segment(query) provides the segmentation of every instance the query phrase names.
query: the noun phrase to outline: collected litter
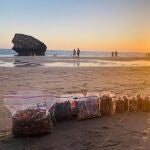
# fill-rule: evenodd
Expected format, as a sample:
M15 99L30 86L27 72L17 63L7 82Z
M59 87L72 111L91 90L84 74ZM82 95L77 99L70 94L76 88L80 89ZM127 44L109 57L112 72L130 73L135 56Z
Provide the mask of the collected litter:
M76 119L80 120L84 120L93 118L102 116L100 114L99 98L96 96L90 96L88 97L82 98L82 100L78 102L78 118Z
M12 129L12 133L16 136L34 136L39 135L46 134L50 133L52 128L53 128L53 125L50 117L49 114L46 114L46 110L38 109L24 109L26 110L17 111L13 117L12 118L13 122Z
M59 100L51 95L46 95L39 93L40 94L35 93L26 95L27 94L22 93L18 95L10 95L4 96L4 102L7 107L10 111L12 116L12 131L13 135L20 137L21 136L33 136L46 134L50 133L53 128L53 125L52 116L49 110L51 110L51 107Z
M4 103L7 107L11 113L12 117L12 131L13 135L18 136L35 136L52 133L51 132L57 122L70 120L74 119L79 120L84 120L102 116L108 116L117 113L132 112L136 112L140 110L144 112L150 112L150 97L148 96L144 97L138 93L136 96L129 97L128 95L124 95L118 98L116 95L109 92L102 92L101 94L97 93L86 93L86 97L82 94L65 94L60 96L56 95L45 94L38 92L30 93L20 93L16 95L8 95L4 96Z
M117 101L116 102L116 113L124 113L125 111L125 102L122 97L118 97Z
M103 94L100 98L100 112L102 116L106 116L110 115L114 113L116 108L116 104L114 98L113 99L112 95L108 94Z
M71 119L76 119L78 114L78 102L82 100L83 96L84 95L77 93L72 94L74 95L70 94L65 94L61 95L60 100L61 104L63 102L67 102L67 100L70 104L71 111L70 118Z
M129 101L129 112L137 112L138 110L138 102L137 97L134 96L130 98Z
M150 112L150 97L146 96L143 100L142 98L141 110L144 112Z
M65 102L56 103L55 106L55 110L54 115L56 119L56 123L58 121L64 121L72 119L71 118L71 106L69 101L67 101Z
M124 111L128 111L129 109L129 98L130 100L129 96L125 95L123 96L124 104Z
M138 101L138 109L141 110L142 110L142 106L143 98L141 94L137 94L136 96Z

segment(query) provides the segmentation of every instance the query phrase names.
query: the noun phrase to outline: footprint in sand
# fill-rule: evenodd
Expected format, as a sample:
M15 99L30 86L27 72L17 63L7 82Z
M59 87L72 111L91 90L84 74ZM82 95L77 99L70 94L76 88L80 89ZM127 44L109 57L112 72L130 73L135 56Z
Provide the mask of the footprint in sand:
M132 135L142 135L144 133L137 131L130 131L129 133Z
M105 126L100 127L104 130L109 130L109 127Z
M116 127L125 127L123 125L119 124L115 124Z
M103 137L102 132L95 130L90 130L88 131L87 132L88 136L93 136L91 137L98 138Z
M114 149L112 148L117 146L122 142L120 141L116 141L108 140L107 143L102 146L98 147L100 148L104 148L102 149L107 148L109 148Z
M145 130L142 134L143 136L147 136L148 134Z

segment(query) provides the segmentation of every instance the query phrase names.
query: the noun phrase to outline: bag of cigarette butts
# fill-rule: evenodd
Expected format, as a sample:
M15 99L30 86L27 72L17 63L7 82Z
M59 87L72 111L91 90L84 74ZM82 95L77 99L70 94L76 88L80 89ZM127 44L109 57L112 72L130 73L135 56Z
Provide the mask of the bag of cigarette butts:
M130 97L126 95L123 96L124 104L124 111L128 111L129 107L129 101Z
M137 97L134 96L130 98L129 103L129 112L137 112L138 110L138 102Z
M142 101L141 110L144 112L150 112L150 97L148 96L146 96Z
M144 99L141 94L137 94L136 96L138 101L138 109L141 110L142 110L142 103Z
M99 102L99 97L95 96L90 96L82 98L82 101L78 101L78 120L85 120L93 118L100 117Z
M53 96L44 94L39 92L38 93L34 92L27 92L23 93L20 93L16 95L8 95L4 96L4 102L7 107L10 111L12 116L12 134L18 137L23 136L36 136L50 133L53 128L52 120L51 119L51 115L48 110L53 106L56 101L56 100Z
M105 93L101 95L100 100L100 111L102 116L105 116L110 115L116 112L116 106L115 95L113 95L115 94Z
M66 102L60 102L55 104L55 109L54 116L55 114L56 123L58 120L58 122L62 121L66 121L71 119L71 106L69 101L64 101Z
M77 119L78 113L78 102L83 100L83 98L85 98L83 94L79 93L74 93L70 94L62 94L60 98L60 102L62 102L69 101L71 106L71 119ZM89 93L89 91L86 95L88 98L89 96L92 97L92 96L95 97L95 96L99 97L99 93Z
M83 95L79 93L74 93L72 94L65 94L61 95L60 99L60 103L61 102L69 101L70 102L71 112L71 119L77 119L78 111L78 101L81 101L83 97Z
M119 97L118 98L116 102L116 113L124 113L125 111L124 107L125 108L124 106L124 102L123 98Z

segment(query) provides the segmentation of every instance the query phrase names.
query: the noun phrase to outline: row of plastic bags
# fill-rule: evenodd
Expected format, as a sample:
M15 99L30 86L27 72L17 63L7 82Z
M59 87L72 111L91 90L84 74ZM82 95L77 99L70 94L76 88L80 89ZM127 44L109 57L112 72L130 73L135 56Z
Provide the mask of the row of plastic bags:
M12 133L16 136L33 136L51 133L51 131L54 127L57 122L75 119L80 120L84 120L102 116L106 116L110 115L114 113L123 113L127 111L132 112L136 112L140 110L142 111L149 112L150 110L150 98L147 96L143 97L139 94L133 97L129 96L116 97L115 95L107 92L100 95L97 93L88 93L86 97L81 94L75 94L63 95L59 96L40 93L40 92L35 93L20 93L16 95L10 95L4 96L4 102L7 107L10 111L12 115Z

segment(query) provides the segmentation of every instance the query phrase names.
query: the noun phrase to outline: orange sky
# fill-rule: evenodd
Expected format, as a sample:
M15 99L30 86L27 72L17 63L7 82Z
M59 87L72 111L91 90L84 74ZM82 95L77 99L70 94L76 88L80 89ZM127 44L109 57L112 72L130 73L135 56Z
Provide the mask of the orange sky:
M59 0L55 1L51 0L39 1L41 0L36 0L36 3L30 0L23 1L13 0L13 4L8 0L0 1L1 26L0 29L0 48L12 48L13 45L11 41L15 33L21 33L34 36L43 42L47 45L48 49L56 49L71 50L78 47L83 50L103 50L110 51L114 50L123 51L134 51L145 52L150 51L150 0L112 0L114 1L106 0L93 0L95 1L87 0L78 1L72 0Z

